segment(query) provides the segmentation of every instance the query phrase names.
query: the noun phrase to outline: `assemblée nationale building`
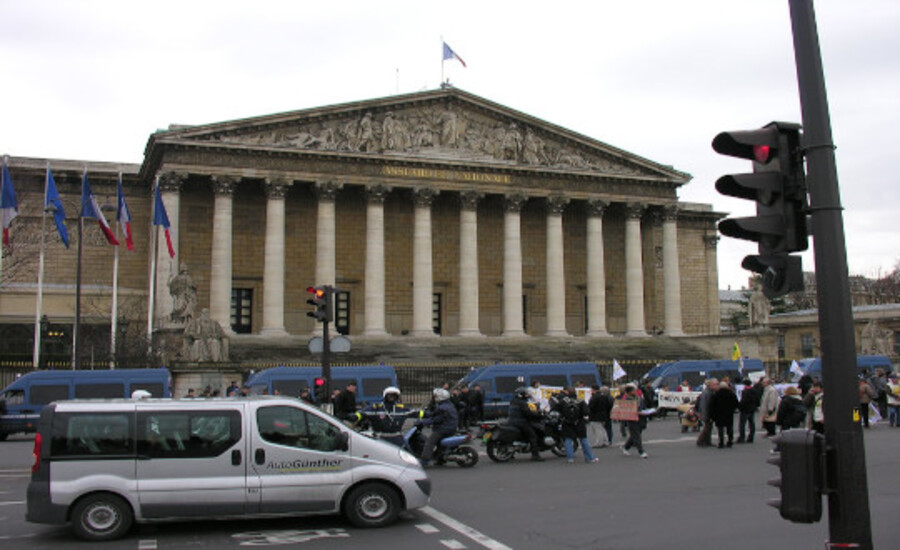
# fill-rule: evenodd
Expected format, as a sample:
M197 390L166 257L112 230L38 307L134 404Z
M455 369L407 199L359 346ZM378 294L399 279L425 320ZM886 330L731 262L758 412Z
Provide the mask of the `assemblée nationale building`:
M211 317L234 335L282 336L312 334L317 327L307 314L308 285L338 286L335 328L351 337L386 338L449 336L520 337L528 336L621 337L718 333L719 326L716 221L722 217L708 205L680 202L677 192L690 175L450 86L436 90L204 125L170 127L150 135L141 165L13 157L8 162L21 207L10 231L14 242L4 258L4 281L0 295L0 324L10 345L18 341L29 353L37 291L37 257L42 225L41 204L48 162L63 198L73 247L64 249L51 220L44 225L45 268L42 312L56 325L72 323L81 174L85 168L99 202L114 204L117 174L121 171L134 231L135 251L119 250L119 316L134 324L147 323L147 299L154 294L153 317L163 327L174 305L167 282L185 267L196 287L196 312L208 307ZM82 275L83 323L109 324L114 252L92 222L84 228ZM157 181L168 213L176 256L171 259L162 238L151 251L152 188Z

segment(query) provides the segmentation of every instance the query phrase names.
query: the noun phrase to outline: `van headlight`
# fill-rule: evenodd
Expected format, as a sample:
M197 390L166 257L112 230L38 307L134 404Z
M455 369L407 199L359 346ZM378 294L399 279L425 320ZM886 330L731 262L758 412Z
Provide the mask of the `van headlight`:
M416 466L420 465L419 460L412 454L404 449L400 449L399 454L400 458L405 462L412 465L416 465Z

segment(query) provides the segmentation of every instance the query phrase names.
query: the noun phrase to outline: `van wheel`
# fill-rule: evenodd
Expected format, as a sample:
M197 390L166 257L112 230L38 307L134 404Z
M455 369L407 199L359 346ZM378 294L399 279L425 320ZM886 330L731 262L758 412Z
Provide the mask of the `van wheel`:
M396 490L389 486L381 483L365 483L351 490L345 499L343 507L344 514L353 525L364 528L371 528L387 526L395 521L399 514L401 506L401 500Z
M84 498L75 505L72 514L72 529L77 536L85 540L94 541L104 541L117 539L125 535L131 528L133 521L132 511L128 503L120 497L110 494L95 494Z

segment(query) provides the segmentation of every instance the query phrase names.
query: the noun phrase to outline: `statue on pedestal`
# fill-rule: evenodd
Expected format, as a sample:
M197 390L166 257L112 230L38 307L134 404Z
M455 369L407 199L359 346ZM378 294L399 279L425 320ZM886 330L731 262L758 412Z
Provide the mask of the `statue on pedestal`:
M199 362L213 362L226 361L228 357L228 341L222 328L215 320L211 319L208 308L204 308L201 312L200 316L190 321L185 328L184 335L183 357L188 361Z
M757 286L755 292L750 296L748 306L748 315L751 328L763 328L767 326L769 318L769 304L768 300L763 293L761 286Z
M170 319L173 324L184 325L193 319L194 315L194 309L196 305L196 287L188 272L187 264L182 263L179 274L171 278L168 283L170 293L173 299L173 308Z

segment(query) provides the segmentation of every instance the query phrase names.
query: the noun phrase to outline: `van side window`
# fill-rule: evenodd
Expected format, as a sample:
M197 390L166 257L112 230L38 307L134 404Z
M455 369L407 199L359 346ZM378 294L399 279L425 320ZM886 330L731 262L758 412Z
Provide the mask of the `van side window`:
M74 395L75 399L100 398L123 398L124 385L121 383L97 383L91 384L85 383L75 384Z
M92 458L103 457L118 458L133 457L134 448L131 421L128 413L60 413L54 416L51 443L51 454L55 457L75 457L84 456Z
M4 402L7 407L14 406L22 405L24 402L24 390L18 389L13 389L15 390L10 390L0 395L0 399Z
M309 387L309 383L304 379L298 379L294 380L272 380L273 393L277 395L281 395L294 397L298 397L303 389Z
M498 375L495 379L497 393L513 393L516 388L526 385L521 377L511 376L504 377Z
M180 412L141 412L138 417L138 454L155 458L203 458L221 455L241 439L240 414L236 411L217 411L199 410Z
M597 383L597 379L595 375L587 374L572 374L571 377L573 386L578 386L580 382L584 387L590 387Z
M269 443L318 451L329 452L337 450L337 437L341 430L323 418L298 408L286 406L271 406L258 409L257 414L257 425L261 438Z
M538 375L533 375L531 380L538 379L541 383L541 385L546 386L564 387L569 385L565 374L542 374ZM590 383L595 383L592 379ZM574 386L574 379L573 384Z
M64 400L69 399L69 388L67 384L61 385L32 385L30 388L30 398L31 404L38 405L45 405L58 400Z
M361 395L376 395L380 396L385 388L392 385L392 380L389 378L366 378L364 377L360 380L362 385L360 389Z

